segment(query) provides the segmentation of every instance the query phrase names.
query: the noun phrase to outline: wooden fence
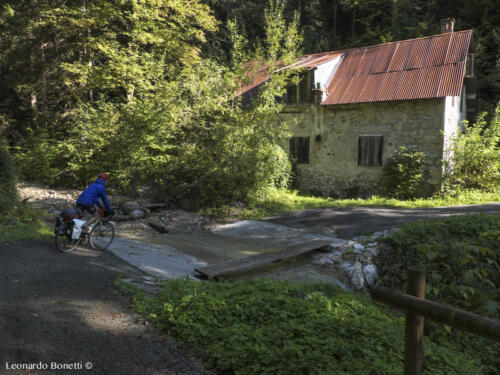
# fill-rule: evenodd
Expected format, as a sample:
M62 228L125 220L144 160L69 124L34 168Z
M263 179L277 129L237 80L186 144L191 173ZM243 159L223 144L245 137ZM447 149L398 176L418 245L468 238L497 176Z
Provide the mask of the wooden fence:
M500 321L473 314L463 310L425 300L425 271L421 268L415 267L408 270L407 294L381 287L371 287L370 292L372 299L406 311L405 342L405 375L422 375L424 318L431 319L461 330L470 332L495 341L500 341Z

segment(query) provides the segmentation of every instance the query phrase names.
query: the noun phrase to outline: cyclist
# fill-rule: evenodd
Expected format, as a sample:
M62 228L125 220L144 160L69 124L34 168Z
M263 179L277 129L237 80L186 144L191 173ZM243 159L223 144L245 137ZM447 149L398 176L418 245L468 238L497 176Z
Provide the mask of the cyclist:
M101 172L95 182L91 183L81 194L77 199L76 206L84 211L88 212L93 216L83 225L82 230L87 233L89 226L98 219L99 215L95 207L96 204L100 208L102 208L101 199L108 213L111 214L114 212L111 208L109 201L106 195L106 190L105 185L109 184L109 176Z

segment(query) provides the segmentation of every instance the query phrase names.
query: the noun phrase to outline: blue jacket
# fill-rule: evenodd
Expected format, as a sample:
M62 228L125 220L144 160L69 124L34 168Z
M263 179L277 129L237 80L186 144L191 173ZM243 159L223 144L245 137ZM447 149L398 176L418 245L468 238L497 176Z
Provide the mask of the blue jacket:
M89 185L89 187L83 191L76 201L76 203L92 206L95 204L100 207L102 207L101 203L99 202L99 198L101 198L107 210L111 210L110 204L106 195L106 190L103 180L97 179L96 181Z

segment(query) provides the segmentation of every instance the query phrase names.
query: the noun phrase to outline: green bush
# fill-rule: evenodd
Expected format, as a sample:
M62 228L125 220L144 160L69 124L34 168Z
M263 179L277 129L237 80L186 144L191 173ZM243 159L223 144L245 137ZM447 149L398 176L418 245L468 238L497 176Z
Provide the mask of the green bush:
M241 374L371 374L401 374L403 370L404 334L404 317L396 315L387 308L375 304L363 296L343 291L329 284L299 284L258 280L248 282L224 283L201 282L190 280L168 280L155 298L147 299L140 294L135 294L133 306L161 329L172 333L193 349L202 353L210 365L222 373ZM426 358L424 362L426 373L439 374L479 374L484 373L471 353L459 353L448 343L439 346L425 339Z
M6 211L12 208L17 200L17 193L16 182L17 178L16 171L13 160L11 158L6 145L3 141L0 140L0 211Z
M425 181L428 175L428 168L426 160L425 153L402 145L385 163L382 170L381 187L384 194L390 197L400 199L410 199L420 197L424 195L424 187Z
M475 124L467 126L464 132L457 135L452 141L450 151L453 158L451 163L446 166L445 183L448 189L452 189L457 186L468 188L491 189L499 186L500 182L500 101L489 124L485 121L486 113L481 114Z
M429 300L461 308L471 312L496 319L500 318L500 253L500 215L469 215L450 217L445 219L418 221L405 224L401 229L386 240L389 246L382 251L377 258L381 278L379 282L385 286L400 290L405 290L408 266L423 266L426 271L426 295ZM478 337L455 331L452 338L460 347L474 348L491 369L498 368L494 362L495 354L499 352L500 345L490 343ZM440 340L451 340L443 325L426 322L427 334Z
M457 306L496 318L500 317L500 265L500 244L499 240L500 224L500 215L461 215L444 219L430 220L407 223L397 232L387 239L390 249L383 254L380 266L383 284L403 290L406 282L406 269L410 266L422 266L426 268L429 297L439 301Z

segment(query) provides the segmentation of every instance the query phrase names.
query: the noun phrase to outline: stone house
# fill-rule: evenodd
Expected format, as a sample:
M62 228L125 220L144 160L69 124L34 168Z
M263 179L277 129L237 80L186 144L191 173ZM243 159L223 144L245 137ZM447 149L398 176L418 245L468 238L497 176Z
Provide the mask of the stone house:
M467 99L465 80L472 75L473 54L468 54L473 31L454 32L452 23L449 29L438 35L353 49L302 56L291 68L300 68L300 80L298 85L290 86L287 91L286 106L280 115L292 123L289 150L296 172L296 177L300 190L336 196L354 195L372 192L378 183L384 163L400 146L412 146L424 152L430 165L430 174L427 182L429 189L439 188L443 170L443 161L448 158L447 147L450 137L457 132L467 113ZM266 80L261 77L244 88L244 97L254 95L259 85Z

